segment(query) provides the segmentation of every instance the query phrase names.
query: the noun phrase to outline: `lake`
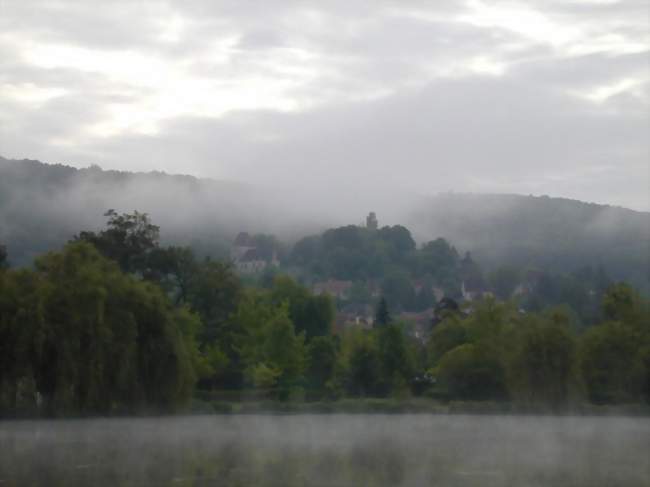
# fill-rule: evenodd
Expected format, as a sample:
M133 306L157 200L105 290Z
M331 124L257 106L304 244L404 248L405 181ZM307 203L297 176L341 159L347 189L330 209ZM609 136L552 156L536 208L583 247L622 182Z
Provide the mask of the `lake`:
M225 415L148 418L0 422L0 486L279 486L506 486L519 487L534 486L575 487L650 486L650 418L458 415L357 415L333 414L324 415Z

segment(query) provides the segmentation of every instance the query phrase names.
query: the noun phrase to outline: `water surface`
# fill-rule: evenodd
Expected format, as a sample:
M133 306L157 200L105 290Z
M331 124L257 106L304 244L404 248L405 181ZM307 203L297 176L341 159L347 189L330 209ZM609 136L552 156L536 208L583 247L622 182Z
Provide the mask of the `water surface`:
M242 415L88 420L0 422L0 486L283 486L514 486L566 486L579 487L650 486L650 419L644 418L424 415Z

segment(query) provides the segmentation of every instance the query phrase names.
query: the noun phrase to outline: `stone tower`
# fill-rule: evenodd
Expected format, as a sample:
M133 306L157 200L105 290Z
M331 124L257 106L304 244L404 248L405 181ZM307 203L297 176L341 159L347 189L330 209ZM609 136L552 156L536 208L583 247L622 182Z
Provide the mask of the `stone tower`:
M375 212L370 212L367 217L366 220L366 227L369 229L373 230L377 230L378 226L378 221Z

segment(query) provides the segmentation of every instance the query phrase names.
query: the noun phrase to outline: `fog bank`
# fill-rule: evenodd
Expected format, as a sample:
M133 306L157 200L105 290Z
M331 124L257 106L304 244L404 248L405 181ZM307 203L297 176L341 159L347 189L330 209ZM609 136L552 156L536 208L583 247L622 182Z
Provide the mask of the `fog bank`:
M316 485L340 486L351 485L406 486L436 485L455 486L550 486L569 485L577 487L643 486L650 482L650 461L646 455L650 444L650 422L647 418L384 415L331 415L263 416L251 415L131 419L5 422L0 424L0 483L7 485L119 486L124 485L250 485L273 486Z

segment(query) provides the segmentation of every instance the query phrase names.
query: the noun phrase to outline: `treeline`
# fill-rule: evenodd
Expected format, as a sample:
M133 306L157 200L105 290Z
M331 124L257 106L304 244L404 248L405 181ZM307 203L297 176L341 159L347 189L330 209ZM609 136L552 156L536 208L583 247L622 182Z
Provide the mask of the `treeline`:
M419 209L402 220L423 239L433 236L442 235L471 252L486 268L492 270L505 264L521 268L541 268L552 274L562 274L569 270L601 264L606 265L607 273L617 280L623 280L630 283L646 295L650 295L650 258L647 243L650 238L650 215L646 212L639 212L623 208L596 204L561 198L500 194L475 194L447 193L433 196Z
M472 298L490 293L500 300L509 300L517 295L520 308L537 312L551 306L565 305L570 310L572 321L588 326L602 319L600 305L605 291L613 282L602 266L567 266L562 273L551 272L547 269L506 264L488 271L469 253L462 254L446 239L438 238L417 246L409 230L402 225L386 226L376 229L350 225L327 230L323 234L306 237L297 242L283 260L285 268L305 282L311 283L331 279L344 280L352 283L349 294L338 303L342 307L349 305L371 304L375 302L377 291L384 297L395 312L421 312L431 308L436 299L432 290L437 289L446 296L459 300L464 298L463 292L472 294Z
M333 400L343 397L425 396L441 400L496 400L563 408L586 400L596 404L650 401L650 314L648 301L624 283L609 287L602 302L604 322L583 332L573 328L568 314L558 309L525 314L513 303L489 299L472 303L472 309L449 309L424 340L416 339L409 326L391 317L390 304L381 298L372 330L353 327L334 333L334 304L328 296L316 296L288 276L276 275L256 287L245 287L228 263L208 259L198 260L188 248L159 246L159 230L143 213L121 214L109 210L106 230L80 233L60 251L42 255L31 269L7 269L4 252L0 254L0 415L68 415L174 411L186 407L197 392L254 390L258 396L279 400Z
M427 345L428 375L434 383L430 391L435 397L474 400L509 400L536 406L564 407L587 400L594 404L637 403L650 400L650 303L626 284L615 284L607 290L602 304L605 321L578 334L571 326L570 317L561 309L549 309L539 313L523 313L511 303L488 300L478 303L469 315L451 314L433 330Z

